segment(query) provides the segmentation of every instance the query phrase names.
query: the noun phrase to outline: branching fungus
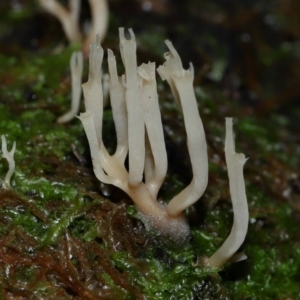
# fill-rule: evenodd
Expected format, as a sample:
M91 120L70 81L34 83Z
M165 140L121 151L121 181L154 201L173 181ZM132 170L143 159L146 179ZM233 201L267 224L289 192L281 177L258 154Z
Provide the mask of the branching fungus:
M165 41L170 52L165 55L166 62L157 69L161 77L169 83L173 95L183 115L187 137L187 144L193 172L193 178L190 184L181 192L171 200L167 206L160 204L157 200L157 194L165 178L167 170L167 158L155 79L155 63L143 64L137 67L135 37L133 31L129 29L130 39L125 39L123 27L120 31L120 50L123 63L125 67L125 75L118 77L115 58L112 51L108 49L108 64L110 76L110 96L117 137L117 147L114 155L109 155L102 141L103 93L101 78L101 69L103 54L99 35L91 45L89 75L88 81L83 86L86 111L80 115L89 143L95 175L101 182L117 186L127 193L135 203L140 216L147 228L176 239L185 240L189 233L189 228L184 217L184 210L198 200L203 194L207 186L208 178L208 166L207 149L204 129L199 113L193 87L193 81L194 73L192 63L187 71L183 69L181 59L170 41ZM234 224L230 235L221 248L208 260L208 265L219 266L232 256L244 240L247 231L248 217L246 194L242 170L245 159L243 155L234 153L234 146L232 128L232 119L228 118L226 122L226 142L225 151L230 183L230 188L234 210ZM124 164L127 155L129 164L128 171Z
M90 30L87 36L83 42L83 34L80 32L79 21L80 10L81 4L81 0L69 0L69 9L67 9L56 0L38 0L41 6L48 12L55 16L59 20L62 25L64 31L70 43L83 43L83 51L86 55L89 45L94 36L98 33L102 42L106 34L108 22L108 16L109 16L107 0L89 0L92 18L92 22Z
M9 169L5 177L4 184L4 185L6 188L10 188L10 181L15 169L14 152L15 154L16 146L16 142L14 142L12 148L10 152L7 149L7 144L6 139L4 135L1 136L2 142L2 157L6 159L7 160L9 165Z

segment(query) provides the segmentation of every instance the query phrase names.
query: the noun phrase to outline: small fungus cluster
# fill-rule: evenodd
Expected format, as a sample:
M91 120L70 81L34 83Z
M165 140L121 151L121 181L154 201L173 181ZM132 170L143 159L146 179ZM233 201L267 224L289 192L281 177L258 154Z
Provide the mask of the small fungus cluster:
M207 148L204 129L199 113L193 87L194 73L192 63L187 71L183 67L180 57L170 41L165 42L170 51L165 55L166 61L157 70L162 79L167 81L177 104L183 115L187 139L187 144L192 167L193 177L189 185L169 201L168 205L162 205L157 200L157 194L165 178L167 170L167 156L159 107L155 73L155 63L144 64L137 66L135 37L133 31L129 29L130 39L125 38L124 29L120 27L120 48L121 56L125 69L125 74L119 77L116 66L116 60L112 51L108 48L108 66L110 78L109 92L117 138L117 146L114 155L109 154L102 140L103 100L102 71L103 50L98 35L95 42L91 43L89 63L89 74L88 81L82 85L85 102L86 112L80 115L89 143L95 175L101 182L114 185L126 192L136 205L140 217L148 229L177 240L186 240L189 234L189 228L184 216L184 210L197 201L203 194L208 184L208 165ZM231 258L244 241L248 226L248 210L243 173L243 166L246 160L244 155L235 153L232 118L226 118L225 154L234 214L233 226L228 237L221 247L207 260L207 264L218 267ZM125 161L128 156L128 169L125 165Z
M106 34L109 16L107 0L89 0L90 7L92 20L89 30L88 35L84 38L81 32L79 24L81 4L81 0L69 0L68 2L69 4L67 9L57 0L38 0L41 6L48 12L57 18L61 24L64 31L70 43L79 43L83 44L83 51L86 55L90 43L96 34L99 34L101 41L103 40Z

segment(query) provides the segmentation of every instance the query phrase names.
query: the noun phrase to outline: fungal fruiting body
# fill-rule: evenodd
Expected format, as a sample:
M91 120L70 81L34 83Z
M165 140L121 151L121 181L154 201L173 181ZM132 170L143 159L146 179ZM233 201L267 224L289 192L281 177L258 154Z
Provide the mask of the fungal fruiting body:
M166 207L159 204L156 198L159 190L164 180L167 170L167 158L158 101L155 76L155 64L151 63L138 67L136 60L136 44L133 32L130 30L131 37L128 41L124 35L124 30L120 28L120 46L122 59L125 67L125 75L118 77L115 58L112 51L108 49L108 64L110 76L110 97L117 137L117 148L114 155L109 155L102 141L103 94L101 76L101 67L103 55L103 50L100 45L98 36L95 43L91 43L89 79L83 86L86 110L80 117L89 141L95 174L100 181L117 186L127 193L135 203L144 222L148 228L152 228L165 235L187 237L189 232L189 228L181 211L174 216L167 213ZM128 154L129 168L127 171L124 164Z
M243 173L243 167L247 159L245 158L244 154L235 153L232 118L226 118L226 127L225 150L225 156L228 173L231 197L232 201L234 217L233 224L230 234L222 245L208 260L209 265L220 267L224 263L237 251L245 239L248 227L249 214Z
M101 42L106 34L108 22L109 14L108 4L107 0L89 0L90 7L92 20L89 32L83 42L83 36L80 30L79 21L81 5L81 0L69 0L69 7L65 8L58 0L38 0L41 6L48 12L53 15L58 19L62 26L67 38L70 43L83 43L83 51L85 55L88 51L88 48L91 41L98 32Z
M63 115L57 119L58 124L59 123L65 123L70 121L78 114L79 110L80 103L82 91L81 88L82 79L83 65L83 57L82 52L73 52L70 60L71 78L71 86L72 90L71 99L71 109Z
M82 37L79 28L79 22L80 4L80 0L69 0L69 9L67 9L56 0L38 0L41 6L47 11L56 17L60 22L67 37L70 42L75 42L79 43Z
M128 194L134 202L139 212L140 217L148 228L178 240L184 240L189 234L189 228L184 217L184 210L193 204L203 195L208 183L208 166L207 149L204 129L199 113L193 87L193 80L194 74L192 64L188 70L183 69L181 59L170 41L165 41L170 52L165 55L166 62L161 66L157 70L162 79L167 81L171 88L172 93L183 115L187 138L187 145L192 166L193 176L191 183L170 201L167 206L160 204L157 200L157 194L165 178L167 170L167 158L157 92L155 73L155 63L144 64L137 66L135 37L133 31L129 30L130 38L126 39L124 35L124 29L120 27L120 51L126 73L119 78L116 67L116 61L112 51L108 49L108 65L110 77L110 98L117 138L117 147L113 156L108 153L102 140L103 98L103 90L101 76L101 69L103 53L99 37L91 45L90 50L89 73L88 81L82 85L85 101L86 112L80 115L89 143L95 175L101 182L114 185L120 188ZM238 201L246 201L244 192L245 188L242 173L242 165L244 161L240 155L234 153L233 143L232 123L229 118L226 122L226 159L228 166L230 185L234 206L239 207ZM244 226L248 221L243 222L243 234L236 234L227 243L233 243L233 247L225 247L226 255L222 254L222 263L235 252L245 237ZM218 251L209 259L208 264L219 266L220 256ZM240 219L236 217L232 232L239 232ZM128 155L128 169L124 164ZM241 210L247 209L247 201ZM240 195L245 198L239 200ZM233 211L240 213L239 209Z
M4 183L4 187L9 188L10 188L10 181L15 169L14 152L15 154L16 146L16 142L14 142L12 147L11 151L8 151L7 148L7 144L6 139L4 135L1 135L2 143L2 157L6 159L9 165L9 169L5 177Z

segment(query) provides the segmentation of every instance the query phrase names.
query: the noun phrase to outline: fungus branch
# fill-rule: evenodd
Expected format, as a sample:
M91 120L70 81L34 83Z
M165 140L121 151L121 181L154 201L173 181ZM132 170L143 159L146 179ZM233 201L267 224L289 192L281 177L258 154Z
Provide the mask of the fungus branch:
M90 44L97 34L100 36L100 41L103 41L105 36L106 36L107 29L109 16L109 12L107 0L89 0L90 7L92 18L92 25L87 37L86 38L84 42L83 49L84 53L88 53L89 48Z
M128 181L129 185L136 186L142 181L145 155L145 134L143 110L142 102L140 101L141 95L141 91L138 84L137 64L136 55L136 43L134 34L132 30L129 30L130 36L129 40L126 39L124 33L124 28L120 28L120 49L123 62L125 68L126 88L125 94L128 120L128 146L130 155L129 156L129 177Z
M128 125L126 104L125 95L125 77L123 77L124 84L122 84L122 78L119 77L117 73L116 60L112 51L108 48L108 64L110 76L110 83L109 87L110 93L111 105L113 113L113 117L115 125L117 138L117 148L114 157L118 162L119 164L123 165L125 161L126 157L128 153Z
M71 58L70 62L71 76L71 85L72 89L71 102L71 109L66 113L57 119L58 124L59 123L65 123L70 121L71 120L78 114L79 110L81 95L81 84L82 80L83 64L83 59L82 52L73 52Z
M185 209L197 201L203 194L207 186L208 180L208 166L207 149L204 128L198 110L197 103L194 92L193 87L194 71L191 63L189 71L183 69L181 60L177 52L170 41L165 41L170 51L166 56L167 61L164 65L159 67L158 71L163 80L166 79L170 85L172 92L177 103L181 109L184 117L184 122L187 135L187 144L192 166L193 176L192 182L180 193L169 202L167 209L169 215L175 216L179 214Z
M141 84L143 111L146 130L146 136L145 145L146 149L145 154L145 183L153 198L156 198L159 190L165 178L167 171L167 155L164 140L163 130L161 118L158 101L157 89L155 75L155 63L149 63L147 64L142 64L138 69L138 73L141 78L142 84Z
M245 239L248 228L248 221L249 217L247 200L244 180L243 171L243 167L247 159L245 158L244 154L235 153L232 118L226 118L226 127L225 150L225 155L228 173L230 188L230 192L232 199L234 218L232 229L228 237L222 245L208 260L208 265L219 267L229 259L231 258L233 254L237 251Z

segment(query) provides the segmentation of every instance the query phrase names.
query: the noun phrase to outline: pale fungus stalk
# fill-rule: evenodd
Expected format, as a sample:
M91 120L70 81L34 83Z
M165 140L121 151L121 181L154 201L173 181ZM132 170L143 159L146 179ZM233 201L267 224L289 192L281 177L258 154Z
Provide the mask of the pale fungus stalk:
M145 183L153 198L156 198L159 190L165 178L167 171L167 155L164 140L163 129L159 107L155 74L155 63L149 63L147 64L142 64L138 69L138 73L141 78L141 89L142 97L141 97L143 108L144 119L146 130L146 140L145 144L146 148L145 153Z
M10 181L15 169L14 152L15 154L16 146L16 142L14 142L12 147L11 151L8 151L7 148L7 144L6 139L4 135L1 136L2 142L2 157L6 159L8 163L9 167L9 169L5 177L4 181L4 185L6 188L10 188Z
M158 71L163 80L166 79L172 88L173 95L182 111L184 118L184 122L187 135L187 144L191 162L193 174L193 178L190 184L170 201L167 208L168 214L175 217L198 200L203 194L207 186L208 180L208 166L207 149L204 129L198 110L197 103L193 87L194 72L192 64L190 64L190 70L184 70L179 56L172 44L168 41L165 41L170 51L166 57L167 61L164 65L159 67Z
M245 158L244 154L235 153L232 118L226 118L226 127L225 150L225 155L228 172L229 182L234 216L233 225L230 234L222 245L208 260L208 265L219 267L229 259L239 248L244 241L248 228L248 223L249 217L247 200L244 180L243 171L243 167L247 159Z
M126 39L124 33L124 28L120 28L120 50L123 63L125 68L126 88L125 94L128 122L128 146L130 155L129 156L129 176L128 180L129 185L136 186L142 181L143 175L145 152L145 134L143 110L143 105L140 99L142 95L139 87L137 70L136 47L136 43L134 34L132 30L129 30L130 36L129 40Z
M92 25L87 37L86 38L84 42L83 49L84 53L88 53L89 48L90 44L97 34L100 38L101 43L106 35L109 18L109 13L108 4L107 0L89 0L90 7L92 19Z
M187 138L187 144L192 166L193 176L191 183L165 206L157 202L157 195L166 175L167 169L167 157L164 139L163 128L159 108L154 63L143 64L137 67L135 37L132 30L129 30L130 38L126 40L123 27L120 31L120 50L123 63L125 67L125 74L119 77L116 66L116 60L112 51L108 49L108 65L110 77L109 92L117 138L117 145L115 153L110 156L102 140L103 107L102 66L103 52L99 37L91 44L90 55L89 77L87 82L82 86L85 100L86 112L79 115L88 139L95 175L101 182L114 185L122 189L134 202L139 212L140 217L148 229L177 240L185 240L189 234L189 228L184 217L184 210L197 201L203 194L206 188L208 180L208 161L205 134L193 88L194 71L192 66L187 70L183 69L180 57L170 41L165 42L170 51L166 56L167 61L157 69L161 77L168 81L177 104L183 115ZM211 266L220 266L232 256L244 240L247 229L248 219L248 214L243 173L244 156L234 152L232 127L232 120L228 118L226 122L226 144L225 149L234 213L234 224L231 234L222 247L208 260ZM128 168L124 167L127 156L129 164Z
M58 124L59 123L65 123L70 121L78 114L79 110L80 103L82 91L81 86L82 81L83 63L83 59L82 52L73 52L70 60L71 78L71 86L72 90L71 99L71 109L66 113L57 119Z

